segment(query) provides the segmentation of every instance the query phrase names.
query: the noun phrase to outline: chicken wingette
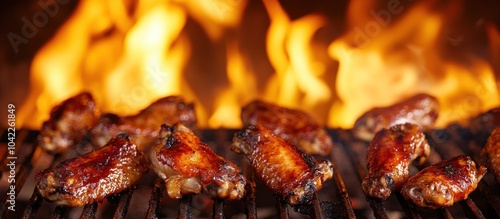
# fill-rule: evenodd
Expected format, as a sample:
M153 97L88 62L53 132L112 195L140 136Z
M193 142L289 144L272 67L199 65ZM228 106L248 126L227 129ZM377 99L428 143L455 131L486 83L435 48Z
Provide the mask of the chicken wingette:
M401 190L402 195L405 199L410 200L418 206L434 209L451 206L456 202L466 199L470 193L474 191L486 172L486 167L481 165L478 169L472 159L465 155L459 155L432 165L425 168L415 175L408 179Z
M411 123L417 124L426 129L432 128L438 116L439 110L439 105L437 100L435 97L425 94L418 94L409 98L390 106L373 108L359 117L355 123L353 130L354 135L360 139L367 141L371 141L376 133L384 128L386 128L396 124Z
M309 154L329 155L333 147L333 142L330 136L325 129L308 114L299 110L287 108L270 103L258 100L256 100L251 102L242 108L241 118L244 126L255 125L262 125L269 129L276 135L286 140L291 144L300 148L305 152Z
M330 161L317 161L312 157L279 137L273 134L271 130L259 125L255 126L251 125L240 131L234 135L231 150L236 152L245 154L256 173L256 176L270 188L275 193L281 196L291 205L306 204L310 202L314 196L315 192L321 189L324 181L332 178L333 174L333 167Z
M179 96L167 96L156 101L146 108L141 111L136 115L120 117L114 114L109 114L103 115L98 123L91 131L92 140L95 146L100 146L105 144L111 137L120 133L124 133L128 134L141 150L146 151L158 140L158 129L164 123L172 125L178 122L180 122L192 129L195 128L197 119L194 108L194 104L185 102L183 98Z
M152 149L150 155L150 159L153 169L165 183L166 189L169 196L174 199L179 199L186 195L193 194L199 194L202 192L210 198L235 200L240 199L244 196L246 180L237 166L233 163L217 155L189 129L180 123L171 126L167 125L162 125L159 134L160 141Z
M149 163L144 155L130 139L126 134L120 134L109 141L105 146L78 157L64 161L52 168L47 169L40 172L36 175L37 189L44 198L59 205L64 205L74 207L80 206L102 200L109 196L120 192L129 188L141 179L149 170Z
M91 128L97 123L100 114L95 102L95 101L90 93L84 92L67 99L52 109L49 119L43 123L38 139L39 145L47 151L54 153L64 153L73 145L75 145L83 139Z

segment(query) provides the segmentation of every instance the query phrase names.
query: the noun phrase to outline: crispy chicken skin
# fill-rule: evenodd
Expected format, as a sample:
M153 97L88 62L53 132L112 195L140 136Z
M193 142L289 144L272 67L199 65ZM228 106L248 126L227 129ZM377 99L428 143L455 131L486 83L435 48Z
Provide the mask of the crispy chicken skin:
M491 133L491 134L488 139L486 145L483 149L482 152L482 157L489 169L494 175L498 183L499 181L500 183L500 127L496 127Z
M484 145L485 144L487 139L490 135L490 134L495 128L500 126L500 107L498 107L489 110L471 119L470 124L470 128L472 133L477 136L476 139L480 141L480 145Z
M183 98L179 96L169 96L158 100L135 115L122 117L112 114L107 114L101 117L100 121L98 123L91 131L92 138L94 145L99 146L104 145L111 137L120 133L124 133L128 134L141 150L145 151L158 140L158 128L163 124L174 124L178 122L181 122L190 128L195 128L197 119L194 108L194 104L185 102Z
M80 206L102 200L109 196L120 192L129 188L148 172L149 168L146 158L126 134L120 134L112 139L104 146L85 155L64 161L54 167L40 172L36 175L37 189L44 198L59 205L65 205L73 207Z
M353 130L354 135L360 139L367 141L371 141L376 133L384 128L386 128L395 124L410 123L414 123L426 128L424 129L431 128L438 116L439 108L438 102L435 97L425 94L418 94L405 100L390 106L371 109L360 117L355 123Z
M326 130L309 115L304 112L279 106L271 103L264 102L259 100L255 100L246 105L242 110L241 116L244 126L255 125L262 125L271 130L276 135L286 140L291 144L300 148L306 153L311 154L328 155L332 149L333 145L333 142Z
M198 194L202 192L211 198L235 200L240 199L244 196L246 180L237 166L214 153L205 143L201 142L192 131L180 123L178 123L172 126L162 125L160 132L160 142L155 145L150 154L150 160L154 170L165 182L168 195L174 199L179 199L188 194Z
M482 166L476 169L476 165L472 159L465 155L461 155L448 159L427 167L409 179L402 188L401 192L405 199L410 200L418 206L436 209L442 207L448 207L459 201L467 198L469 194L475 190L479 182L486 172L486 167Z
M409 167L414 160L419 160L421 163L426 160L430 153L430 147L425 138L424 134L419 126L411 123L393 125L389 128L385 128L377 133L368 148L367 159L368 174L364 179L362 183L362 187L364 191L368 196L384 200L390 196L392 190L399 190L404 182L409 178Z
M42 126L38 139L39 145L47 151L55 153L63 153L69 149L72 145L76 144L82 140L90 129L96 124L99 117L99 111L96 106L94 99L90 93L84 92L70 98L64 101L52 109L49 120L45 121Z
M245 154L255 171L258 178L263 182L275 193L281 196L291 205L306 204L312 200L315 192L321 189L324 181L332 178L333 174L333 167L330 161L317 161L312 157L279 137L274 135L271 131L263 126L255 126L251 125L242 130L235 133L231 149L236 152Z

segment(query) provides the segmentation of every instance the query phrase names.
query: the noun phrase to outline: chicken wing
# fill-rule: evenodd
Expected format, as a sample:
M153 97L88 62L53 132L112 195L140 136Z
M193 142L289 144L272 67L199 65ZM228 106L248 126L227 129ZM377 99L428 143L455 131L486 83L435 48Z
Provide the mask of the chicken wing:
M500 126L500 107L498 107L487 111L475 117L470 120L470 129L472 133L476 136L476 139L480 145L484 145L485 144L487 139L495 128Z
M426 128L432 128L433 125L438 116L439 108L438 102L435 97L425 94L419 94L390 106L378 108L374 108L362 115L355 123L353 130L354 135L360 139L367 141L371 141L376 133L384 128L386 128L395 124L410 123L414 123Z
M241 116L244 126L255 125L261 125L271 130L276 135L286 140L291 144L300 148L306 153L311 154L328 155L333 147L333 142L326 130L320 125L309 115L304 112L279 106L274 104L264 102L259 100L256 100L243 107Z
M485 162L489 169L494 175L498 183L499 181L500 183L500 127L496 127L491 133L491 134L488 139L486 145L483 149L482 152L482 156Z
M160 132L160 142L155 145L152 150L150 156L150 160L154 170L165 182L168 195L174 199L179 199L188 194L198 194L202 192L212 198L236 200L244 197L246 180L237 166L214 153L205 143L201 142L192 131L180 123L178 123L172 126L162 125Z
M57 153L63 153L68 150L71 146L81 141L92 127L96 124L99 116L99 111L96 106L94 99L90 93L84 92L70 98L64 101L52 109L49 120L45 121L42 126L38 139L39 145L44 149L50 152Z
M143 153L137 149L136 145L132 143L129 137L125 134L120 134L114 138L106 145L85 155L64 161L54 167L40 172L36 175L37 189L44 198L59 205L65 205L73 207L80 206L102 200L109 196L120 192L130 187L138 181L147 173L149 169L147 160Z
M306 204L312 200L315 192L321 189L324 181L332 178L333 174L333 167L330 161L317 161L312 157L279 137L274 135L269 129L259 125L255 126L251 125L235 134L231 148L235 152L245 154L251 164L256 172L257 177L262 181L275 193L281 196L291 205Z
M99 146L104 145L111 137L121 133L127 133L142 151L148 151L148 149L158 138L158 129L163 123L170 124L174 124L180 122L191 128L195 128L197 119L194 109L194 104L185 102L183 98L179 96L170 96L158 100L137 114L137 115L121 117L113 114L108 114L103 116L95 127L91 131L92 138L94 145Z
M430 147L425 138L424 134L419 126L408 123L395 125L389 128L385 128L378 132L368 148L367 157L368 174L364 179L362 183L362 187L364 191L368 196L383 199L388 198L393 190L399 190L404 182L409 178L409 168L412 162L418 159L421 163L430 155Z
M475 190L479 182L486 172L486 167L482 166L476 169L476 165L472 159L465 155L461 155L448 159L427 167L412 177L406 182L401 191L406 200L410 200L417 205L421 207L425 207L435 209L442 207L448 207L459 201L467 198L469 194Z

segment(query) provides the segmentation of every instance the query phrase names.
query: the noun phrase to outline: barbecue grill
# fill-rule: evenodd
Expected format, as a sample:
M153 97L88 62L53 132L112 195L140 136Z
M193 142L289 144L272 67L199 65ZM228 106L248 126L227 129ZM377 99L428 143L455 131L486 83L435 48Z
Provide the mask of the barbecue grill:
M310 205L290 207L278 197L273 195L265 186L255 178L252 168L244 157L229 150L229 145L236 130L230 129L204 129L197 133L216 153L233 161L241 168L249 181L246 188L248 194L245 199L237 201L211 200L202 195L188 196L179 201L170 199L166 194L163 182L151 171L134 187L119 194L113 195L103 202L90 204L83 207L75 208L54 205L43 200L35 188L34 175L39 171L54 165L61 161L90 151L92 147L85 139L65 154L59 155L48 154L37 146L36 140L39 130L21 130L16 133L17 156L16 165L16 201L15 212L8 210L5 204L0 207L1 218L94 218L251 218L392 218L500 218L500 196L498 186L491 174L487 174L473 193L466 200L458 202L452 207L435 210L430 210L417 207L405 200L399 193L394 193L386 202L366 198L361 188L360 182L367 172L365 158L368 143L354 138L350 130L340 129L327 129L336 144L330 156L318 158L331 160L335 171L333 179L326 182L323 188L318 192ZM424 166L459 154L466 154L478 161L484 137L475 136L468 128L455 124L443 129L428 131L426 135L432 148L431 156ZM2 167L1 195L7 194L7 153L6 132L4 132L0 148ZM412 168L413 174L418 170ZM6 195L2 200L7 200Z

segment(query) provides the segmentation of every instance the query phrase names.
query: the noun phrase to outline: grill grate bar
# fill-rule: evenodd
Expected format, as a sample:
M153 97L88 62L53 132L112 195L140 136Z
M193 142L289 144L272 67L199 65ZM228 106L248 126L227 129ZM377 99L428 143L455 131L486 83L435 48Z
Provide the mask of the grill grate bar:
M479 209L470 198L467 198L466 200L459 202L468 218L484 219L485 218L481 211Z
M255 193L256 189L255 176L254 177L252 166L247 162L246 158L242 157L243 169L243 173L247 179L247 184L245 185L246 195L245 199L247 204L245 205L246 209L245 210L247 214L247 219L256 219L257 217L256 201L256 197Z
M126 216L132 196L133 193L135 189L135 187L133 187L121 193L121 198L120 198L118 206L113 217L115 219L124 219Z
M279 215L280 219L288 219L289 217L288 209L288 205L287 205L286 201L285 201L278 197L277 200L278 207L279 213Z
M182 198L181 199L179 206L179 211L178 218L181 219L187 219L192 218L192 210L191 205L192 199L192 195L187 195Z
M41 205L42 201L42 198L39 193L37 189L36 187L29 201L29 203L27 207L23 213L23 219L34 218L35 218L36 215L38 210Z
M158 217L158 211L164 186L163 187L163 182L158 176L155 181L151 196L150 195L149 205L147 213L147 218L153 219L157 219Z
M482 195L485 196L487 201L493 209L499 218L500 216L500 198L496 196L494 196L492 192L487 185L486 182L483 181L479 183L478 188Z
M224 219L224 201L219 199L216 199L213 204L213 214L212 218L215 219Z
M69 210L70 210L70 208L65 206L56 206L56 207L53 212L51 216L51 219L59 219L66 218Z
M85 205L85 206L80 217L80 219L92 219L96 218L96 214L97 208L98 207L97 202L93 202L95 203Z
M412 204L407 202L401 194L402 193L396 192L396 196L399 202L400 203L401 203L403 210L408 217L414 219L420 219L421 217L418 213L415 205Z
M347 218L352 219L356 218L351 201L348 194L346 186L338 168L338 166L334 159L332 154L330 161L331 161L334 167L334 179L336 182L337 189L339 190L340 194L340 198L342 203L345 207L346 215Z

